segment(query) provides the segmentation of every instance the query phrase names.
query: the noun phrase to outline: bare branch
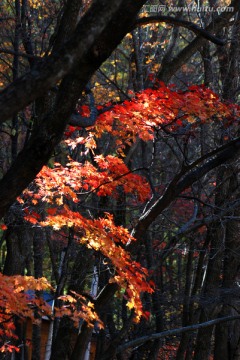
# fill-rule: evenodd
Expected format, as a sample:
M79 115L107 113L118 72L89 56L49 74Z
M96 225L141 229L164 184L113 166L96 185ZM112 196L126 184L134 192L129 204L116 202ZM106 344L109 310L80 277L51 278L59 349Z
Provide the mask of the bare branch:
M192 23L192 22L173 17L171 16L158 15L154 16L146 17L139 18L135 24L135 27L156 23L162 23L162 22L186 28L192 31L196 34L201 36L206 39L209 40L217 45L223 45L227 42L226 41L218 38L205 29L202 28L196 24Z
M220 165L224 163L233 157L239 152L240 148L240 137L218 148L198 159L194 162L188 166L183 167L181 171L175 176L167 188L165 192L140 218L138 223L136 227L133 231L132 235L138 239L142 238L142 235L156 218L157 216L161 214L164 209L178 196L187 188L191 186L195 182L207 173L215 168Z
M173 60L165 64L160 70L157 76L158 79L167 83L182 65L186 63L191 56L203 45L206 40L202 35L198 35L190 44L185 47L175 56ZM234 8L234 12L229 12L225 11L218 16L206 27L205 31L211 33L213 30L215 33L220 29L224 27L224 26L231 25L230 20L233 16L240 8L240 2L237 0L233 0L229 6Z
M10 49L8 49L0 48L0 53L3 53L11 55L16 55L20 57L31 58L36 59L40 59L40 57L25 53L21 52L16 52Z
M122 352L128 349L129 348L137 347L148 341L152 341L156 339L158 339L169 336L173 336L184 333L189 332L191 332L199 329L204 328L225 322L232 321L240 319L240 315L237 315L233 316L228 316L212 320L202 323L188 326L177 329L169 330L159 333L157 333L141 337L137 339L128 342L118 347L116 351L117 354Z

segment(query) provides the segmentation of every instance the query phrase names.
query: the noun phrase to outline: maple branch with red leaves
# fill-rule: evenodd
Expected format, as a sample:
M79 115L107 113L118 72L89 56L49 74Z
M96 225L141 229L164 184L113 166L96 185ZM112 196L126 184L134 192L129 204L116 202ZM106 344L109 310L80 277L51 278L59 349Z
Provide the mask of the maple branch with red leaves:
M29 141L24 148L18 155L16 160L0 182L0 216L2 217L8 208L36 176L43 166L49 160L55 147L60 141L69 119L74 110L80 95L93 74L110 55L130 29L145 0L134 1L128 0L114 0L110 2L106 0L97 0L90 8L79 23L71 38L60 47L57 52L53 53L39 64L35 64L32 70L17 80L0 93L0 104L1 122L8 119L34 100L45 94L47 90L55 86L59 80L63 79L58 91L53 111L47 114L36 127Z

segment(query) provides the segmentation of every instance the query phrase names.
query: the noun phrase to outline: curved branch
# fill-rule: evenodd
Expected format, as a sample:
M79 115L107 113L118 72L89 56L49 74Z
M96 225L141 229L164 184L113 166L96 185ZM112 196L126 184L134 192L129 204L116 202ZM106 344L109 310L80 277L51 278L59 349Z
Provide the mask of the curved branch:
M158 339L169 336L173 336L184 333L189 332L191 332L199 329L204 328L225 322L236 320L240 319L240 315L237 315L233 316L228 316L212 320L202 323L188 326L177 329L169 330L159 333L157 333L141 337L137 339L128 342L118 347L116 351L117 354L122 352L128 349L129 348L137 347L148 341L152 341L156 339Z
M197 230L203 226L207 226L212 223L216 221L219 221L219 219L224 219L228 214L233 212L234 210L239 208L240 204L240 200L236 201L234 201L230 203L228 207L224 209L215 215L211 215L203 218L204 219L196 219L196 223L188 228L185 228L185 227L176 232L176 235L175 235L171 238L166 246L159 256L159 261L162 262L174 251L175 247L180 239L190 233L196 232ZM156 269L158 266L160 265L156 265Z
M151 224L157 217L159 215L169 206L172 201L195 182L206 174L218 166L224 163L235 156L240 150L240 136L230 142L218 148L198 159L194 162L188 166L184 166L180 172L175 176L167 188L164 194L141 216L137 225L132 234L135 238L140 239L147 229Z
M98 111L95 105L94 96L91 90L89 88L87 94L88 94L90 111L90 116L88 117L84 117L78 113L73 113L70 117L68 124L74 126L78 126L84 128L86 128L94 125L97 119L98 113Z
M139 18L133 27L137 27L150 24L158 23L162 23L162 22L186 28L192 31L196 34L201 36L206 39L209 40L217 45L223 45L227 42L226 41L218 38L205 29L202 28L196 24L192 23L192 22L180 19L175 18L171 16L158 15L154 16L146 17Z
M157 79L168 83L172 76L180 69L182 65L186 63L193 55L204 43L207 40L200 35L198 35L190 44L185 47L174 57L172 61L170 61L161 68L157 75ZM233 0L229 6L234 8L234 12L228 12L226 11L217 16L206 28L205 31L210 32L215 31L213 32L218 32L222 27L226 26L226 22L230 20L233 16L240 8L240 4L239 0Z

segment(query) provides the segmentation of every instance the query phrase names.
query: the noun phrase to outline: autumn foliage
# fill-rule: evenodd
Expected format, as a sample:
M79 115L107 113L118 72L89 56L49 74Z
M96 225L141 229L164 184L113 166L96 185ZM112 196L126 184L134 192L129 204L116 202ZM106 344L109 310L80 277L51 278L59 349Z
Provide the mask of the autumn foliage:
M178 91L171 87L167 87L162 83L157 90L148 89L136 95L130 100L125 101L123 104L114 106L112 110L106 112L99 116L96 128L94 131L97 137L101 136L105 131L109 131L112 135L116 137L116 144L118 151L122 147L135 141L138 136L145 141L154 139L154 130L161 130L167 133L168 132L179 130L189 132L201 124L224 121L225 126L233 122L239 114L240 108L236 105L222 102L219 96L209 89L203 86L191 86L185 91Z
M22 276L18 275L14 276L5 276L0 273L0 286L1 290L0 299L0 306L1 310L0 315L0 338L2 339L1 343L0 352L11 351L14 349L18 351L19 349L11 344L11 339L16 339L14 319L16 315L20 319L30 318L34 323L35 321L36 309L40 316L47 315L51 316L51 307L40 298L34 296L32 292L33 290L38 291L42 291L51 290L51 287L46 278L36 279L30 276Z
M93 194L99 197L107 197L117 200L121 190L128 199L130 204L144 205L151 197L154 190L145 175L143 169L134 169L125 163L128 148L132 146L139 138L145 142L153 140L155 133L160 131L166 134L176 133L191 136L196 128L200 125L211 121L226 126L233 122L240 113L239 106L225 103L212 91L202 86L192 86L186 91L178 91L172 87L167 87L162 83L158 89L148 89L136 95L130 93L131 99L120 104L113 106L106 112L103 107L95 125L83 134L79 134L79 128L67 128L63 144L70 153L63 164L57 163L44 166L33 183L24 192L18 201L22 205L26 220L34 226L49 227L56 231L63 230L66 234L71 230L74 234L74 241L104 255L114 269L114 275L110 278L110 282L116 282L124 292L127 302L128 309L135 311L135 320L139 321L144 314L141 298L143 292L153 293L154 285L148 272L143 265L133 259L128 251L128 245L136 240L131 235L131 225L127 228L115 224L114 215L107 212L96 218L88 217L76 208ZM1 275L0 282L2 291L0 301L1 311L1 337L15 337L14 332L13 316L33 318L33 309L39 309L40 314L46 313L50 315L49 307L45 306L39 298L30 299L25 290L50 290L50 286L45 279L34 280L33 278L20 276L8 277ZM55 311L56 316L66 315L72 318L76 325L81 317L92 325L94 321L100 320L94 310L94 305L80 294L73 293L60 297L64 304L71 304ZM107 132L114 141L110 152L103 155L97 153L98 143ZM86 156L86 161L82 162L71 158L71 152L80 146ZM81 311L77 311L76 303L81 301ZM7 350L3 344L2 351ZM43 206L39 211L39 205Z

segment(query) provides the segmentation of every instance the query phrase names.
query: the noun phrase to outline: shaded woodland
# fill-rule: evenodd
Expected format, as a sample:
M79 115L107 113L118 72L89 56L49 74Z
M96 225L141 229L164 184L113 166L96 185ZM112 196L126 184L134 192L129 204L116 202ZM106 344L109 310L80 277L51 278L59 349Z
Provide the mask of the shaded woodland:
M2 0L0 7L0 212L0 263L2 291L0 295L0 359L49 360L69 359L74 360L240 360L240 230L239 163L240 141L238 125L240 116L240 4L238 0L178 1L108 0ZM193 4L201 7L191 12ZM206 11L207 6L217 10Z

